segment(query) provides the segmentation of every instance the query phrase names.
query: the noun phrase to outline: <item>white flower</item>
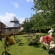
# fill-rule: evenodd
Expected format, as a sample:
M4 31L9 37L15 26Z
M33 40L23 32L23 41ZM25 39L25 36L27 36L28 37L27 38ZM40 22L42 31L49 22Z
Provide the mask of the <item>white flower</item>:
M52 36L53 33L52 33L54 30L52 27L51 30L48 31L50 37L51 36Z
M55 46L54 41L51 41L50 44L50 49L54 47Z
M42 38L44 37L40 37L40 43L42 43Z
M54 41L52 41L51 40L50 45L54 43Z
M51 30L48 31L48 33L52 33L54 30L52 27Z
M54 47L55 45L55 44L50 44L50 49Z
M48 44L43 42L44 46L48 46Z

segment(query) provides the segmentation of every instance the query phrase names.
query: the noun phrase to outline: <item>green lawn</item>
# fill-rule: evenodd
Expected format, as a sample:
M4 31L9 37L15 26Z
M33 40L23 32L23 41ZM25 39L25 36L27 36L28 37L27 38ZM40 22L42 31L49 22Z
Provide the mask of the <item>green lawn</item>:
M30 43L26 41L28 40L24 37L23 38L24 35L18 35L15 37L19 37L17 38L22 39L22 45L19 45L19 43L16 44L11 46L9 51L8 52L12 54L10 55L49 55L47 51L42 48L42 45L41 45L37 47L38 46L31 46L27 45ZM1 55L4 50L2 42L0 40L0 55ZM43 34L41 33L43 36L47 34ZM36 36L32 37L35 38L35 37ZM28 34L24 34L26 35Z

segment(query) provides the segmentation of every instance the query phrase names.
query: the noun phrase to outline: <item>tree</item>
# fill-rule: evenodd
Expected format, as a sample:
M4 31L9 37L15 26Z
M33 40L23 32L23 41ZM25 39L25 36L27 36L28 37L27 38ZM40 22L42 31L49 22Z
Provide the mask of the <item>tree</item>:
M34 28L35 29L39 29L40 31L43 27L43 29L48 29L52 27L53 25L54 27L55 21L55 0L34 0L34 5L32 9L36 11L35 15L33 15L34 19L33 17L34 23L33 29ZM39 10L40 12L38 12ZM40 11L40 10L41 10L42 11Z
M30 33L28 32L32 32L33 23L31 19L31 17L28 19L27 17L26 19L22 25L24 27L24 31Z

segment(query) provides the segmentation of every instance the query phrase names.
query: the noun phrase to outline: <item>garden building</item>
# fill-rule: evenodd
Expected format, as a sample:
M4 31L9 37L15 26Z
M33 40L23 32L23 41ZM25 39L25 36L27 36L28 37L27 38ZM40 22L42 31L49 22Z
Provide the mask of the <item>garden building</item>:
M0 22L0 32L3 32L3 28L7 27L6 26L4 23Z
M18 33L20 24L16 17L13 17L10 22L8 26L2 30L4 30L4 33Z

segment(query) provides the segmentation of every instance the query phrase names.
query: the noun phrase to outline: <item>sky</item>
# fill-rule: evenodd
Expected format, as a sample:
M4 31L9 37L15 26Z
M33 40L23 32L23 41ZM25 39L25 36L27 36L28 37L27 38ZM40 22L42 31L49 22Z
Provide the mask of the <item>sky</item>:
M24 23L22 22L26 19L24 18L30 18L33 13L34 15L34 11L30 9L34 6L32 5L34 5L33 0L0 0L0 21L1 21L7 25L8 25L8 24L12 18L13 16L17 17L17 19L21 22L19 23Z

